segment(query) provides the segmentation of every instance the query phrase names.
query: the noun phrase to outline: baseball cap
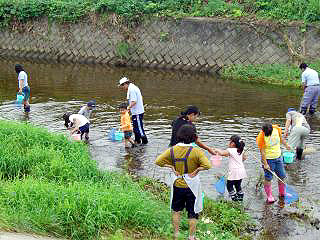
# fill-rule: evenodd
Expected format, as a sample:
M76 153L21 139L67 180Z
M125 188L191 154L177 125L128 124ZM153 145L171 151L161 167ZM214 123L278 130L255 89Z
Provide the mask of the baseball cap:
M130 80L126 77L124 77L120 79L119 82L118 86L120 86L125 83L129 81Z
M96 106L96 101L94 100L92 100L88 102L87 105L87 106L95 108Z
M289 107L288 110L288 112L292 111L296 111L296 109L291 107Z

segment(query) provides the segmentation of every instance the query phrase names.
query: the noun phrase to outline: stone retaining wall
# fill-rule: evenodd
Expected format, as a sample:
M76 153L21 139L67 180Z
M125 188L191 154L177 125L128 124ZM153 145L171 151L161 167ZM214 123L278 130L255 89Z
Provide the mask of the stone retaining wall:
M138 26L128 29L115 21L97 22L90 21L74 24L64 24L50 23L46 20L36 21L13 27L11 30L0 30L0 58L19 58L44 61L98 63L117 65L135 66L202 71L217 71L224 65L241 64L284 63L298 61L305 58L319 58L320 50L320 28L316 26L307 26L307 31L302 31L299 26L276 26L265 24L242 23L234 21L198 18L189 18L181 20L148 20Z

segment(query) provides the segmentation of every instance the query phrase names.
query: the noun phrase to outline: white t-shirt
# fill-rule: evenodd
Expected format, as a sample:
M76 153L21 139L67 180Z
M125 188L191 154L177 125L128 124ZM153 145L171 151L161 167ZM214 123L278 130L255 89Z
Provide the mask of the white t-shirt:
M77 127L81 127L83 126L87 123L89 123L89 120L84 116L80 114L73 114L69 116L69 120L72 122L74 122L74 120L77 120L79 122L79 126Z
M305 71L302 74L302 83L306 84L306 86L319 85L319 78L318 73L314 70L310 68L307 67Z
M18 84L20 89L20 80L24 81L23 82L23 86L21 88L28 86L27 76L26 72L22 71L20 71L18 75Z
M136 115L144 113L143 99L139 88L135 85L132 83L130 83L128 87L127 94L127 98L129 102L129 104L133 101L137 102L136 103L131 109L131 113L132 115Z
M92 113L92 110L90 110L86 107L88 106L85 106L81 107L81 108L78 113L79 114L83 115L84 116L88 119L89 119Z

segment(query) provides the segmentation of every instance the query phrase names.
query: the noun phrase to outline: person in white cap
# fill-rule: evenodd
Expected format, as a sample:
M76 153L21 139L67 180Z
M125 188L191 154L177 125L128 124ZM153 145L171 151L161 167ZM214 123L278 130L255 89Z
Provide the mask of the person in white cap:
M143 99L139 88L131 82L128 78L124 77L119 80L119 85L118 85L122 90L127 91L127 98L129 103L128 110L130 110L132 115L133 130L135 137L135 142L139 144L142 142L142 144L147 144L148 140L144 130L143 123L144 112Z

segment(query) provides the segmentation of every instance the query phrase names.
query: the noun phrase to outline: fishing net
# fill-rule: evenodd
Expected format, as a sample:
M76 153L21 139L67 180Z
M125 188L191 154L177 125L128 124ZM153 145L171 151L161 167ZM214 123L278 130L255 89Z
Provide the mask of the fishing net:
M217 192L222 195L225 193L225 177L223 176L221 176L219 180L215 183L215 187Z
M286 185L286 189L285 200L284 199L285 203L286 204L290 204L298 200L299 198L298 193L290 186Z

